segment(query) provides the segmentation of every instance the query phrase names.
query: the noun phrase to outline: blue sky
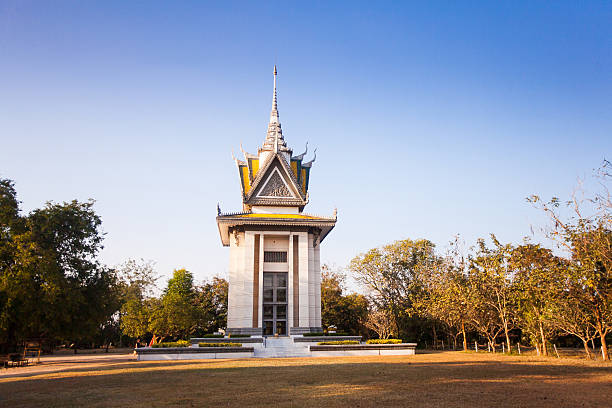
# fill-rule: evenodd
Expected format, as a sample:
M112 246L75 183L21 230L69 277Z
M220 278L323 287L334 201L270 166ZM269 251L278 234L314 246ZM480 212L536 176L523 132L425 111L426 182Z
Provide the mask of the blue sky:
M199 280L227 272L229 250L221 245L215 221L217 201L225 211L241 209L240 190L231 151L238 153L240 144L253 153L264 140L271 100L273 63L278 64L279 111L286 142L300 154L306 141L319 149L311 177L309 213L330 215L337 206L339 222L322 247L322 260L342 266L358 253L400 238L429 238L442 249L459 232L468 244L494 231L503 242L518 242L545 219L524 200L530 194L569 196L579 177L587 177L612 150L612 2L311 2L86 2L7 0L0 3L0 176L14 179L25 212L47 202L94 198L107 236L102 257L111 266L130 258L154 259L159 273L167 277L173 268L187 267Z

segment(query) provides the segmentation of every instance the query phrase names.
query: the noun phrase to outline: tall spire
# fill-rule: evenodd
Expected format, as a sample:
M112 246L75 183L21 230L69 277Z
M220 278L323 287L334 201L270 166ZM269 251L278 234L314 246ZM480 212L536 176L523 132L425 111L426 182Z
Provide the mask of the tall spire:
M279 118L277 106L277 91L276 87L277 71L276 65L274 65L274 72L273 70L274 79L273 98L270 122L274 122L279 123Z
M277 69L275 64L273 73L274 77L273 99L271 113L266 138L264 142L264 149L270 149L276 152L287 149L282 133L282 130L279 117L277 102L277 90L276 86L277 74Z

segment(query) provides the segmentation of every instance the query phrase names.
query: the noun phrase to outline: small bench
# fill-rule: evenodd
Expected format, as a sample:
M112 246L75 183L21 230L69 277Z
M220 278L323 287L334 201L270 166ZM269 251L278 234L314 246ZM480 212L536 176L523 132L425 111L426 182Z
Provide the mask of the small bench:
M9 366L16 367L27 366L29 362L29 359L22 356L21 354L17 353L12 353L7 356L5 361L4 359L4 363L5 367Z

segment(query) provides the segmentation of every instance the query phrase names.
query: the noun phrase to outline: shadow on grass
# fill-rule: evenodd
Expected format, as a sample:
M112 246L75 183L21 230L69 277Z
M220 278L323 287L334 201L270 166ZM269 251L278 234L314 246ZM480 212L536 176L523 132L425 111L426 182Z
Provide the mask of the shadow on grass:
M286 406L398 406L402 405L425 406L553 406L557 408L566 406L589 405L607 406L612 390L612 367L536 362L514 360L491 360L484 356L466 356L460 361L422 361L403 356L398 358L365 359L357 363L354 358L208 360L138 362L128 361L100 365L95 368L72 368L61 378L36 378L0 384L0 405L15 406L182 406L187 405L256 406L263 405ZM461 355L449 356L459 360Z

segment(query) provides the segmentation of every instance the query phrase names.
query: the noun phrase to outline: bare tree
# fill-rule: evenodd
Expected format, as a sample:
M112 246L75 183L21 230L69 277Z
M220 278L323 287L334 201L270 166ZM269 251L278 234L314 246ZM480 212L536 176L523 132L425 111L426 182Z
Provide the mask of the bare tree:
M396 333L396 324L395 319L392 313L387 310L376 310L369 313L367 318L363 324L368 328L376 332L380 339L388 339L392 335Z

